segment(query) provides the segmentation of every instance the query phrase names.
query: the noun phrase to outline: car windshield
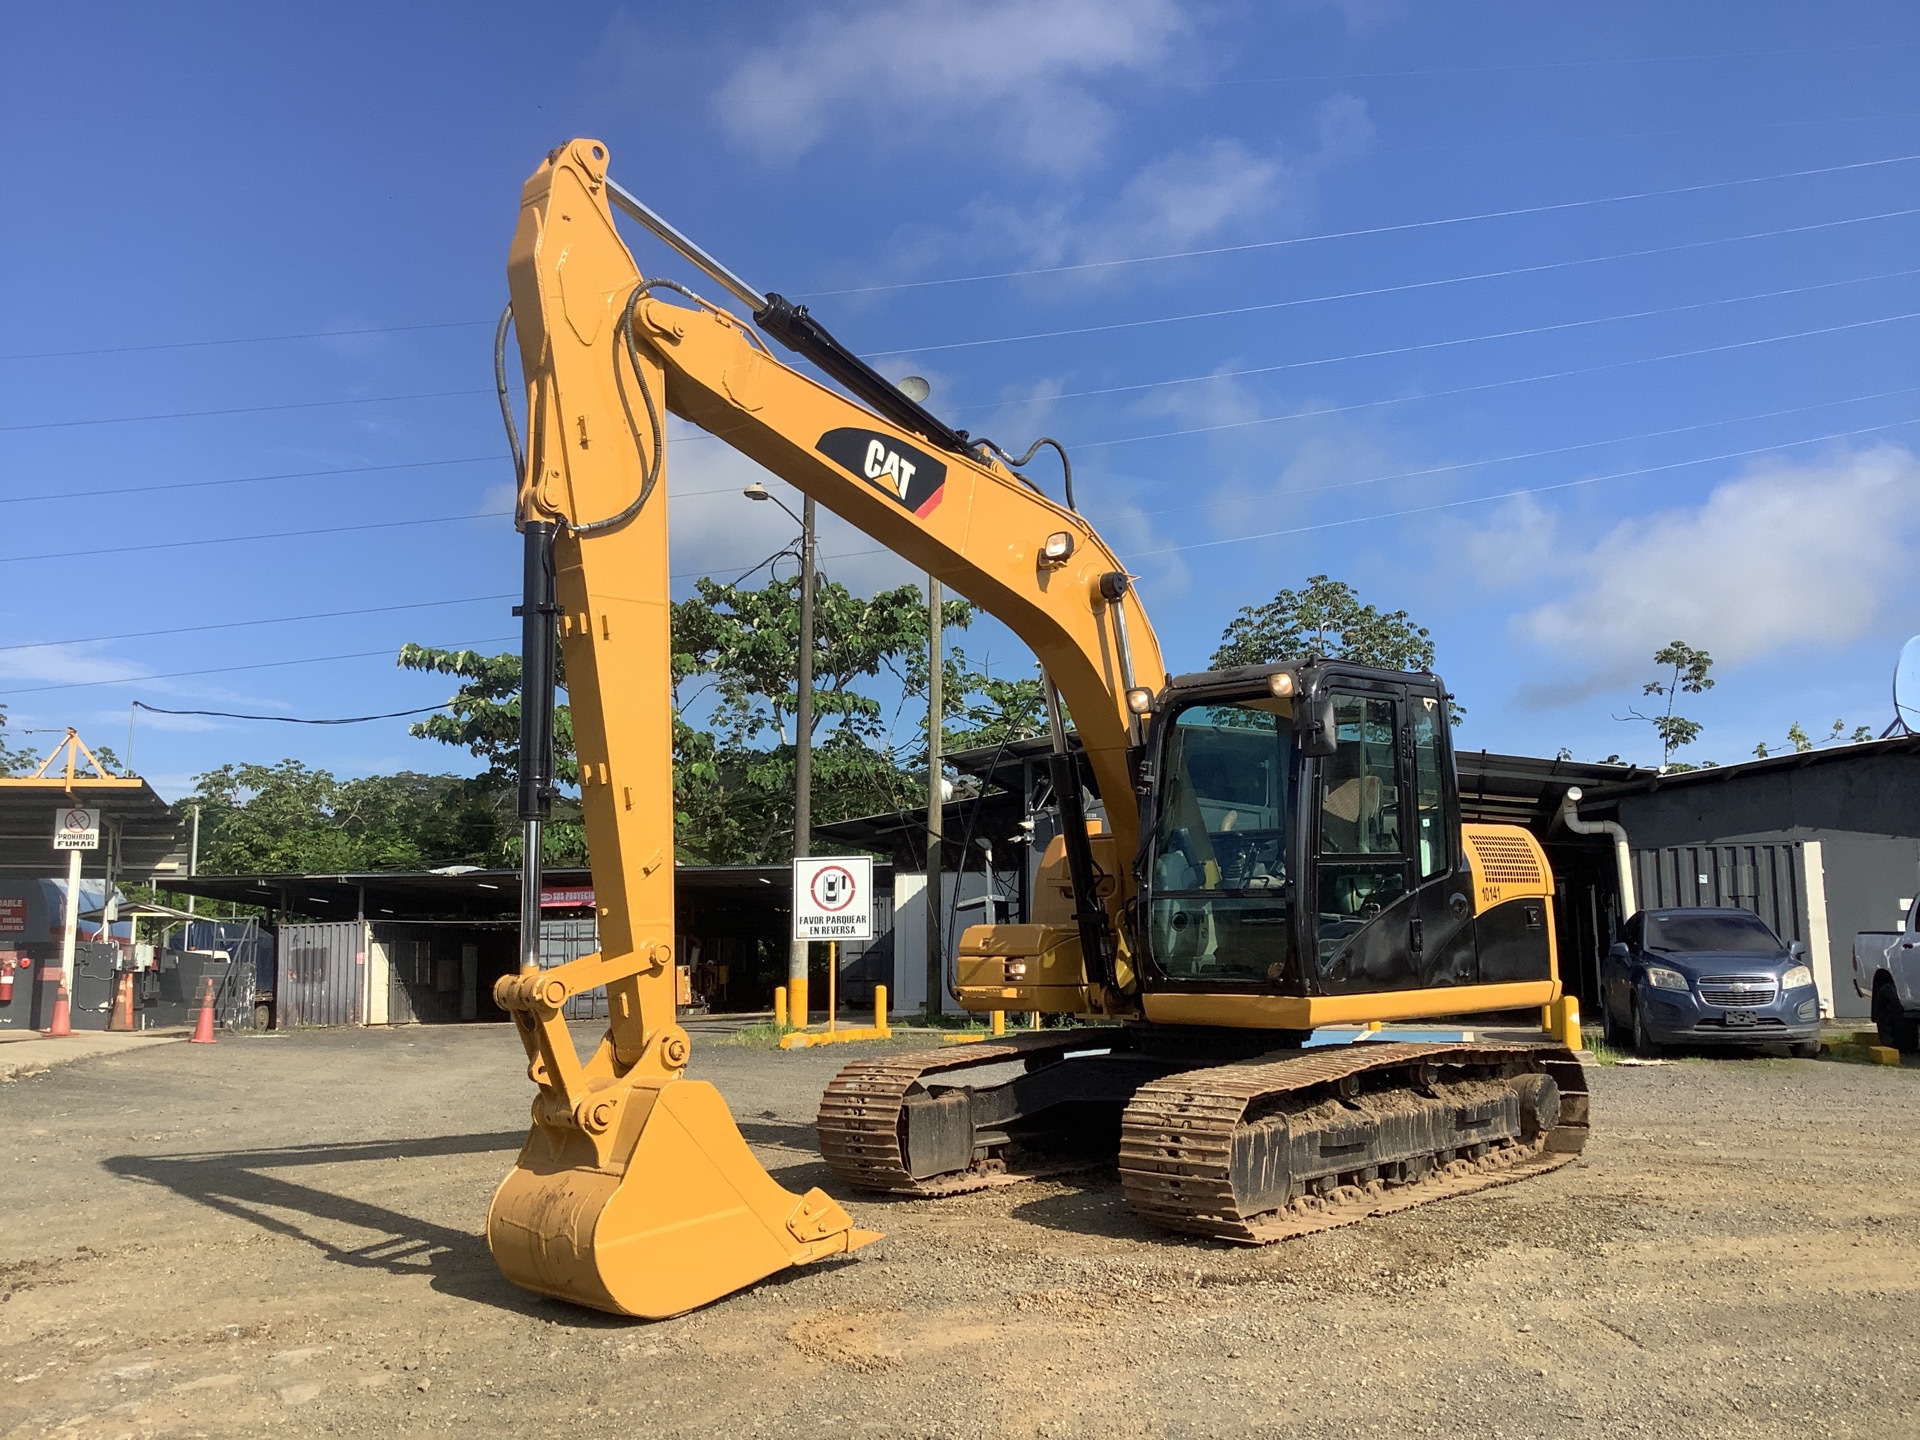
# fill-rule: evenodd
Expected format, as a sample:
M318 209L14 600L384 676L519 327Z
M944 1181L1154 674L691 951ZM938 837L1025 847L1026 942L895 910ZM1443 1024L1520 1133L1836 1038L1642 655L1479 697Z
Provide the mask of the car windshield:
M1783 947L1769 927L1756 916L1749 914L1677 914L1665 916L1649 916L1646 927L1648 948L1672 952L1777 952Z

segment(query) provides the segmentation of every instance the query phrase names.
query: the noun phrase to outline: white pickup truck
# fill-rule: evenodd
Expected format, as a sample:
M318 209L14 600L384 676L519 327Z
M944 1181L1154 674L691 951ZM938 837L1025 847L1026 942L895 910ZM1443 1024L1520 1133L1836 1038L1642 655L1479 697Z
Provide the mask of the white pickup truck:
M1857 993L1871 1001L1871 1013L1882 1043L1908 1054L1920 1049L1920 895L1905 902L1904 930L1897 932L1862 932L1854 938L1854 983Z

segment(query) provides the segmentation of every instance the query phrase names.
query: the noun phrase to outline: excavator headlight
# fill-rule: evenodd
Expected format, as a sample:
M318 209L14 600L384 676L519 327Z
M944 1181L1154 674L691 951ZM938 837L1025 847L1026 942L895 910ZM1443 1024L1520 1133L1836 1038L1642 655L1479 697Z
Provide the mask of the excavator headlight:
M1153 709L1154 696L1152 691L1143 687L1129 688L1125 693L1127 707L1134 715L1148 715Z
M1071 532L1056 532L1046 537L1040 557L1040 564L1045 568L1057 568L1064 565L1073 555L1075 548L1075 539Z
M1269 691L1277 698L1287 698L1293 696L1295 689L1294 676L1289 672L1278 672L1269 678Z

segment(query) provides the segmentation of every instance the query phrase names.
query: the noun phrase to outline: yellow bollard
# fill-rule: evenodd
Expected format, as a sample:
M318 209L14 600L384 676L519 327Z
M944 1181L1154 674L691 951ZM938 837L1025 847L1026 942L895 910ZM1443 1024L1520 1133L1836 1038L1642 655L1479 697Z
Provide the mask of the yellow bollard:
M1554 1006L1550 1003L1540 1007L1540 1022L1542 1030L1549 1035L1553 1035L1555 1031Z
M991 1033L995 1036L1001 1036L1005 1034L1005 1012L995 1009L991 1014Z
M1568 1049L1577 1052L1583 1048L1578 999L1574 996L1567 996L1547 1007L1550 1015L1548 1029L1553 1038Z
M807 978L797 977L790 980L788 988L788 1022L793 1028L803 1029L809 1024L809 1003Z
M787 991L785 987L775 987L773 1003L773 1022L777 1028L783 1029L787 1028Z
M887 987L883 985L876 985L874 995L874 1028L884 1031L887 1027L888 1006L887 1001Z

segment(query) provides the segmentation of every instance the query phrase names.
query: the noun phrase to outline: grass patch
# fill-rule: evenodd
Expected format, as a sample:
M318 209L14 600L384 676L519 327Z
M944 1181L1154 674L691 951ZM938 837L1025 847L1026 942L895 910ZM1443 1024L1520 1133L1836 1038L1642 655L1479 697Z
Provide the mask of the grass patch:
M782 1037L792 1032L792 1027L780 1025L770 1021L763 1021L727 1034L709 1043L727 1046L768 1050L777 1050Z
M1600 1065L1611 1065L1626 1057L1624 1053L1614 1048L1605 1038L1603 1026L1595 1025L1582 1027L1582 1047Z

